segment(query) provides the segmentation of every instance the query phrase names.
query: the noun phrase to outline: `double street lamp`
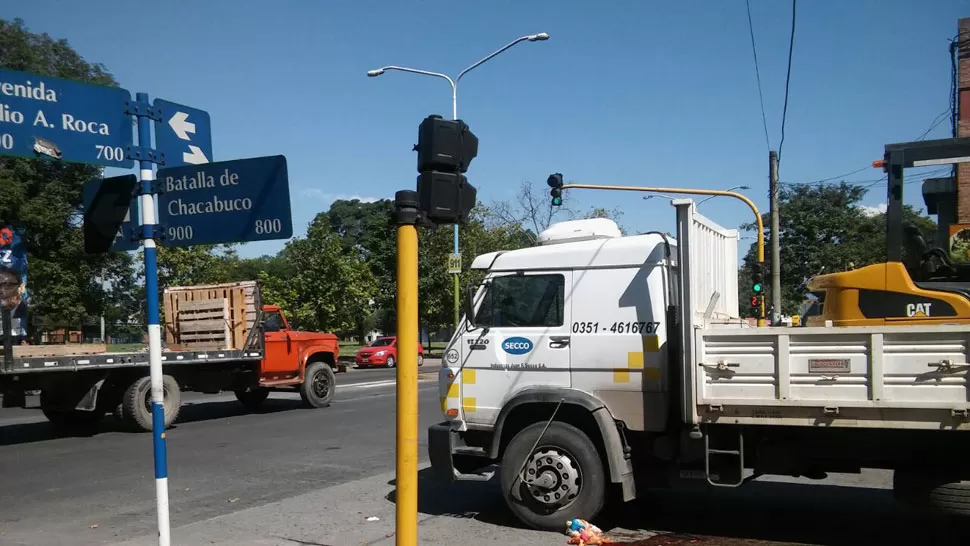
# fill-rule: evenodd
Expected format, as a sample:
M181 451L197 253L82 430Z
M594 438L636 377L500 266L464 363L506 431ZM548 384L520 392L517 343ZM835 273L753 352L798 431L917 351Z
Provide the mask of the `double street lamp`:
M457 86L464 75L510 48L522 42L533 42L549 40L549 34L544 32L520 37L512 41L461 71L454 79L443 73L398 66L386 66L366 72L369 77L376 77L382 75L388 71L398 71L440 78L445 80L450 84L452 92L452 119L457 121ZM458 329L460 302L460 291L459 274L457 271L454 275L454 328ZM459 228L456 223L453 227L453 251L454 255L459 255Z

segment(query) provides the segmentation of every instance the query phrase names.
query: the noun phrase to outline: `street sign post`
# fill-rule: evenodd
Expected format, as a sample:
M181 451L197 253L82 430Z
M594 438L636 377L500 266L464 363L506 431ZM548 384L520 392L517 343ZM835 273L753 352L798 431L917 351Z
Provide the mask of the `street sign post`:
M164 164L165 168L207 163L213 161L210 118L207 112L161 99L154 99L153 105L159 118L155 120L155 150L164 154Z
M202 165L159 169L157 175L161 193L158 198L159 222L162 226L163 239L159 242L164 246L182 246L282 239L290 238L293 233L286 160L283 155L210 163Z
M130 92L120 88L96 85L27 73L0 69L0 154L36 158L44 157L74 163L84 163L129 169L134 164L128 153L133 142L133 124L127 110L131 97Z
M125 251L136 250L139 246L138 241L132 238L132 227L131 216L133 211L137 213L137 199L133 196L137 180L136 175L124 175L116 177L94 180L84 185L82 192L82 199L84 210L83 231L85 252L93 254L111 251Z

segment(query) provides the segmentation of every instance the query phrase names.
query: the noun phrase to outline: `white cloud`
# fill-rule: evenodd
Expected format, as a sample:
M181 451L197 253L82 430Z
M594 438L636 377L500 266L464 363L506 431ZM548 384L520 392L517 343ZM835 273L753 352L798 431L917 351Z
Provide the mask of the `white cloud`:
M368 203L378 201L382 198L375 197L352 194L348 194L330 193L318 188L304 188L299 191L302 196L323 201L329 204L337 200L352 200L356 199L362 202Z
M858 207L862 212L865 215L869 217L875 216L887 212L887 203L881 203L876 205L871 206L867 205L859 205Z

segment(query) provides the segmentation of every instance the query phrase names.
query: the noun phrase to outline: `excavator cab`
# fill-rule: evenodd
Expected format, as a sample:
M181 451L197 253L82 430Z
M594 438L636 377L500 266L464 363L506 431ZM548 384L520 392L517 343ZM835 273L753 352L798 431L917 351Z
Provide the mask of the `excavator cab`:
M932 165L944 165L970 161L970 138L952 138L886 145L882 166L888 177L886 225L887 229L887 261L852 270L816 276L807 283L807 289L818 299L813 305L814 310L804 321L805 326L844 326L958 324L970 323L970 264L953 263L949 249L927 241L917 227L903 222L903 172L905 168ZM955 208L955 193L951 190L934 203L933 209ZM938 212L940 231L949 230L949 215L943 215L942 210ZM938 241L950 239L940 236Z

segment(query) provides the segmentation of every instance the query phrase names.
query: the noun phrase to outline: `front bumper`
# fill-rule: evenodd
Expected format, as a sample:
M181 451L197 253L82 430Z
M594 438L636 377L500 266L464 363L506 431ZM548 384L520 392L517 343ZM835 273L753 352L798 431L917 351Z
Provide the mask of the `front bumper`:
M488 481L495 472L488 472L462 473L455 465L455 455L463 459L480 459L482 468L490 463L482 450L467 447L460 437L460 432L453 429L448 421L430 426L428 432L428 448L432 471L436 478L447 482L460 481Z

